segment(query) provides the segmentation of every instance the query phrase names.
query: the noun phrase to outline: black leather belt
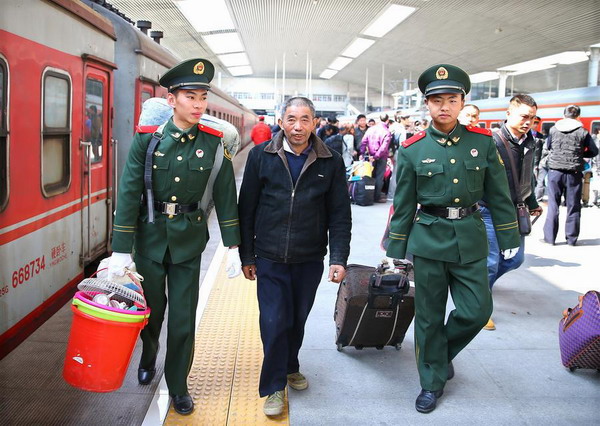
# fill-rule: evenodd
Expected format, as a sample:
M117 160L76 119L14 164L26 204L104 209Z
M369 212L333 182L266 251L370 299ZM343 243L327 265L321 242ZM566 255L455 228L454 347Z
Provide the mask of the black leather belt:
M176 215L195 211L199 209L200 202L190 204L168 203L169 202L154 201L154 208L163 214L170 215Z
M421 206L420 210L427 214L428 214L452 220L461 219L472 214L479 209L479 205L476 203L469 207L449 207L427 206Z

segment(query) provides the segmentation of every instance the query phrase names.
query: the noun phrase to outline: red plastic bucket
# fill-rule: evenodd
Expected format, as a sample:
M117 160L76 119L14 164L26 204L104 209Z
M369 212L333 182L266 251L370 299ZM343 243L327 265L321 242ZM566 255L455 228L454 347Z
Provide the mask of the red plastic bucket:
M76 305L70 305L74 315L64 362L63 377L67 383L83 390L97 392L111 392L121 387L124 379L140 332L147 323L147 318L142 322L131 323L106 320L89 315L80 311Z

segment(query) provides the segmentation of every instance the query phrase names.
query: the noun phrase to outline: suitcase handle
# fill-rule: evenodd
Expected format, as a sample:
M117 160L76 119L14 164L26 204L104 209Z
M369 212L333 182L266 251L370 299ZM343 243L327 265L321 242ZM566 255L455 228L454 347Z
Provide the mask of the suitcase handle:
M371 275L369 286L368 303L368 308L371 309L375 308L375 299L378 297L385 296L389 297L388 308L393 308L398 304L404 295L408 293L409 289L409 283L407 275L403 274L381 274L375 273Z

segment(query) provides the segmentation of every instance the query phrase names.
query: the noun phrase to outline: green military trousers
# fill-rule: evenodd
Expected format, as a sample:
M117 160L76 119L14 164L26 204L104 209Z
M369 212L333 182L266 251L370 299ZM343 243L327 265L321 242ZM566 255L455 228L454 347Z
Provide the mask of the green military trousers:
M166 308L168 302L167 335L167 346L164 372L170 395L184 395L188 393L187 379L193 360L196 313L199 291L200 255L182 263L173 264L168 249L162 263L158 263L136 253L135 260L137 270L144 278L142 283L147 303L151 310L149 321L141 333L143 348L140 367L150 367L158 351L158 342Z
M486 258L465 264L440 261L414 256L415 286L415 349L418 369L422 388L426 390L435 391L443 389L447 379L448 364L479 332L487 322L492 312L492 296L488 284ZM455 307L449 315L448 320L444 324L448 292L449 288Z

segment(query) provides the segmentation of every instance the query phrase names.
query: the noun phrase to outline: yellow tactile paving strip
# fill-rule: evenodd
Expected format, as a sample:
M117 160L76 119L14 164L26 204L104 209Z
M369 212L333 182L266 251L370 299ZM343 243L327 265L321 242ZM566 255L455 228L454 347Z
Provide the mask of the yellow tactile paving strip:
M189 416L178 415L171 406L164 425L261 425L280 424L289 425L286 397L284 414L273 419L265 416L262 409L265 400L258 397L258 383L263 356L258 317L259 313L256 295L256 282L247 280L241 275L234 279L227 279L222 262L196 335L194 361L188 381L188 387L195 404L195 411Z

